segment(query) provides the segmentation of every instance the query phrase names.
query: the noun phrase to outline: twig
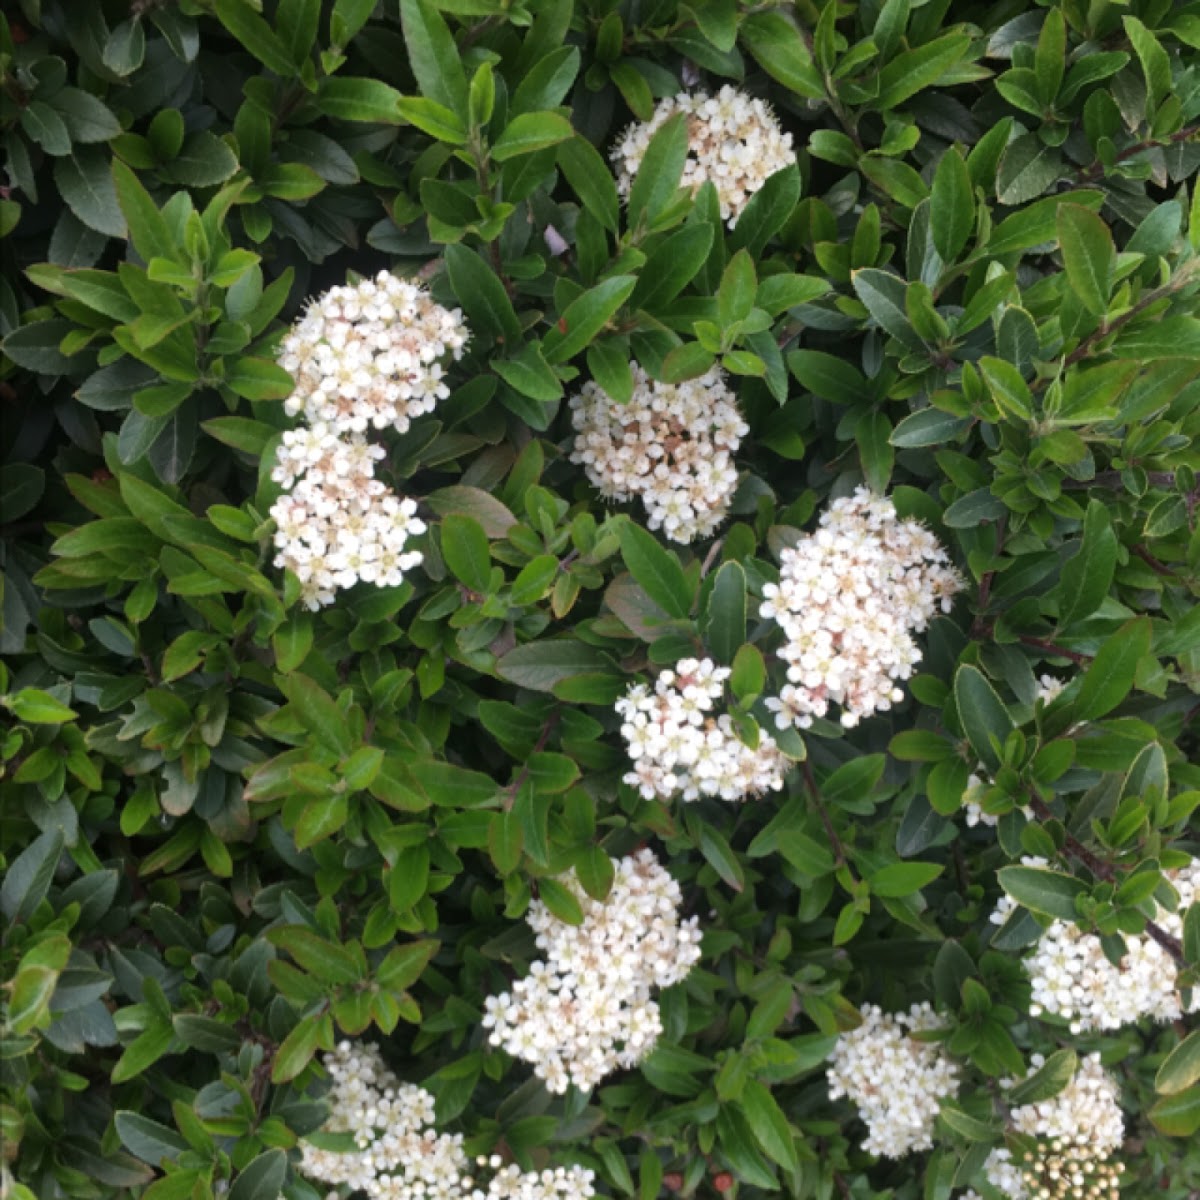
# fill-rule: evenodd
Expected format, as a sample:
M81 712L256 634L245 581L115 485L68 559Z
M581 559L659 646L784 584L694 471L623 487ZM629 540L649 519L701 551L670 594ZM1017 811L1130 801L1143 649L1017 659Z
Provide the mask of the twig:
M1183 128L1170 135L1164 140L1149 138L1133 144L1117 153L1113 165L1127 160L1139 154L1156 148L1160 148L1186 141L1200 133L1200 123ZM1108 168L1102 161L1098 160L1076 172L1076 179L1081 182L1091 182L1104 176Z
M844 848L832 822L822 798L809 761L805 759L802 763L802 771L806 786L819 815L839 866L848 866Z
M515 779L503 792L503 807L505 811L510 811L521 788L530 776L530 770L528 758ZM561 711L557 706L545 720L536 743L530 753L529 758L542 751L545 747L551 734L561 719Z
M1078 665L1083 665L1091 662L1093 656L1068 649L1048 640L1026 635L1022 635L1019 639L1021 644L1040 649L1056 656L1067 658Z
M1109 883L1117 882L1118 874L1112 865L1097 856L1064 827L1064 847L1068 853L1087 868L1096 878ZM1146 920L1146 933L1180 964L1184 961L1181 943L1154 921ZM1043 800L1035 794L1029 793L1030 805L1038 819L1043 822L1056 819Z

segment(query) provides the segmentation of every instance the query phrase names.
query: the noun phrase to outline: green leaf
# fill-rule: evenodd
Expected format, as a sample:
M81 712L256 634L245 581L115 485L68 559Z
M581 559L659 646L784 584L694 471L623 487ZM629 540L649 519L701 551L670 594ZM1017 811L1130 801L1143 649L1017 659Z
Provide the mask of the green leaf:
M744 875L740 861L723 835L708 823L702 823L699 832L699 847L704 858L715 870L720 878L734 891L741 892L744 887Z
M1091 211L1098 210L1103 202L1103 193L1095 190L1079 190L1037 201L1007 217L995 227L987 243L987 249L990 255L1006 254L1054 241L1057 236L1057 211L1060 204L1068 202L1086 207Z
M468 139L468 131L462 120L451 110L433 100L423 97L400 97L397 102L399 114L408 122L437 139L452 145L463 145Z
M899 862L882 867L868 877L872 894L886 898L902 898L916 893L940 875L944 868L941 864L921 862Z
M354 984L363 978L363 972L354 954L344 947L328 940L304 925L274 926L267 935L272 944L287 951L298 965L323 984L336 985Z
M468 87L464 70L452 35L445 21L435 7L424 0L400 0L400 11L405 41L409 52L409 64L418 84L420 93L454 112L465 123L468 115Z
M296 717L315 740L340 757L348 755L354 749L346 719L330 697L314 680L303 674L297 672L280 678L279 685L295 711Z
M3 697L2 702L17 720L32 724L62 724L75 719L78 714L72 709L44 690L33 688L23 688L16 693Z
M1012 1106L1037 1104L1061 1093L1073 1079L1077 1069L1078 1057L1072 1049L1061 1049L1049 1055L1043 1065L1027 1078L1008 1091L1007 1100Z
M491 561L487 535L478 522L468 516L452 513L443 518L441 525L441 549L447 565L456 578L473 592L483 595L487 594L491 576Z
M784 274L771 275L760 281L755 300L755 306L774 316L794 307L807 304L830 291L830 284L825 280L805 275Z
M509 111L512 116L554 108L563 102L578 72L580 63L580 53L578 48L573 46L562 46L546 55L521 79L510 102Z
M382 987L394 992L406 990L416 983L439 948L440 943L435 940L423 940L392 948L375 972L376 982Z
M1012 206L1024 204L1041 195L1054 184L1062 172L1062 159L1057 149L1043 142L1034 134L1024 134L1008 144L1000 160L997 178L997 197L1002 204Z
M855 424L855 437L864 476L869 487L877 493L885 493L892 474L894 455L891 442L892 424L883 412L877 410L865 413Z
M884 112L894 108L934 83L965 55L971 43L969 35L959 32L952 32L916 48L905 51L893 58L879 73L878 94L874 101L874 106Z
M495 671L501 678L517 685L534 691L551 692L559 682L578 675L596 673L607 673L613 668L610 659L598 649L572 638L556 638L519 646L498 660Z
M453 513L465 515L479 523L490 540L504 538L517 520L511 511L499 500L480 488L464 485L452 485L428 494L424 500L434 512L443 517Z
M627 207L627 220L630 230L636 230L642 222L651 226L673 200L679 188L688 150L687 127L682 114L676 114L661 126L650 141L631 187Z
M663 548L653 535L637 524L626 522L620 529L620 539L622 558L633 577L661 609L672 617L685 618L690 610L692 601L692 591L675 554Z
M767 1088L756 1080L751 1079L746 1081L738 1102L761 1149L775 1162L788 1171L798 1171L799 1160L795 1146L795 1135L778 1103Z
M271 1080L275 1083L283 1083L295 1078L309 1063L318 1048L321 1037L322 1014L314 1013L300 1020L291 1030L276 1050L271 1066Z
M322 79L317 95L317 106L327 115L341 120L390 125L400 124L403 120L400 107L402 96L398 90L376 79L342 76L335 76Z
M1113 710L1126 698L1133 686L1138 664L1143 657L1149 653L1152 634L1150 618L1143 616L1130 621L1108 637L1084 674L1074 708L1076 720L1095 720Z
M869 397L871 389L861 371L842 358L821 351L800 350L789 353L787 360L789 369L803 386L822 398L838 403L855 404Z
M511 120L491 149L492 158L500 162L559 144L573 138L573 130L569 121L560 114L552 112L522 113Z
M1018 903L1033 912L1070 922L1076 919L1076 898L1089 890L1087 885L1074 877L1042 867L1010 866L999 869L998 881L1007 894Z
M539 897L554 916L568 925L577 926L583 924L584 914L579 901L573 892L556 880L548 878L538 880L538 891Z
M446 246L445 259L451 285L474 331L488 334L500 341L514 345L521 345L522 328L510 298L501 281L489 265L475 252L460 244ZM560 384L555 395L544 398L553 399L562 392Z
M1119 333L1112 348L1114 352L1124 358L1150 360L1162 358L1200 358L1200 318L1189 316L1169 316Z
M930 228L935 248L946 263L954 262L973 231L975 220L974 192L966 162L957 147L951 147L941 157L932 184L930 208Z
M587 211L610 233L618 232L619 199L615 182L602 156L591 143L577 134L571 140L560 143L556 152L558 165L570 185L579 197Z
M245 355L226 360L228 365L225 382L235 394L245 399L256 401L285 399L292 394L295 384L291 376L279 365L266 359Z
M166 222L148 192L130 168L114 159L111 171L118 203L128 225L130 239L141 258L147 262L156 257L171 259L175 256L176 246Z
M246 0L216 0L215 10L218 18L234 37L239 45L247 50L268 68L285 78L291 78L295 73L295 66L286 46L267 23Z
M970 492L954 501L943 513L943 523L951 528L972 528L990 520L996 520L1007 514L1007 507L1002 499L992 493L990 487L983 487Z
M20 114L21 129L48 154L54 156L63 156L69 154L71 149L71 138L66 124L60 114L42 100L34 98L25 105Z
M156 1167L160 1167L164 1161L175 1163L180 1154L189 1150L189 1144L177 1131L136 1112L119 1110L114 1115L114 1123L117 1134L124 1146L139 1159Z
M794 163L773 173L754 194L739 216L730 241L730 248L735 251L744 249L757 261L771 238L786 224L794 212L802 191L799 170Z
M271 1149L260 1154L239 1172L227 1194L229 1200L278 1200L287 1176L288 1162L286 1153L279 1149Z
M838 767L821 785L821 792L826 802L834 806L860 802L869 795L882 776L887 761L883 754L864 754L856 757Z
M1060 204L1057 213L1057 231L1069 285L1084 308L1093 315L1102 316L1107 310L1113 268L1116 256L1112 236L1106 224L1098 215L1079 205Z
M979 361L979 369L990 392L1003 413L1027 421L1033 416L1033 397L1030 389L1017 368L1005 360L984 355Z
M746 636L746 574L737 562L726 562L717 572L709 597L704 631L707 645L719 663L732 663Z
M8 864L0 891L0 912L10 923L28 920L47 893L64 846L63 832L55 827L38 835Z
M630 307L655 312L674 298L694 279L706 262L714 240L714 228L706 221L685 226L666 237L649 255L630 299Z
M748 251L740 250L728 260L717 294L718 312L718 323L721 328L726 329L747 317L752 309L757 288L757 279L753 261Z
M738 32L741 41L766 72L799 96L810 99L825 100L825 91L821 76L796 25L779 11L754 13L742 19Z
M634 275L614 275L586 291L567 306L556 325L543 340L546 360L552 364L565 362L582 350L600 333L632 293L637 281Z
M187 138L180 153L161 169L161 173L167 181L189 187L209 187L225 181L237 171L239 162L227 143L209 131L198 131Z
M127 228L115 188L108 154L98 147L84 146L56 162L54 170L55 182L63 199L75 215L85 226L111 237L126 237Z
M970 418L958 417L935 407L926 407L905 417L895 426L890 435L890 440L893 446L906 449L937 445L956 439L958 435L970 427L972 423Z
M890 272L873 268L865 268L852 272L852 283L855 291L877 324L888 333L910 349L922 351L924 343L913 329L907 315L906 302L907 287L904 281Z
M53 106L63 117L73 142L77 144L89 144L107 142L121 133L121 125L113 112L95 96L79 88L69 86L61 89L53 96Z
M1160 1099L1149 1109L1147 1116L1157 1129L1168 1136L1189 1138L1200 1128L1200 1086L1194 1086L1177 1094Z
M1082 539L1077 553L1063 565L1058 591L1059 599L1059 627L1066 627L1077 621L1086 619L1098 610L1109 593L1114 575L1119 551L1118 540L1113 530L1107 506L1094 498L1088 504L1083 523Z
M992 740L1000 747L1015 726L1007 709L985 676L974 666L965 664L959 667L954 680L954 696L960 722L977 757L991 773L1000 767L999 753Z

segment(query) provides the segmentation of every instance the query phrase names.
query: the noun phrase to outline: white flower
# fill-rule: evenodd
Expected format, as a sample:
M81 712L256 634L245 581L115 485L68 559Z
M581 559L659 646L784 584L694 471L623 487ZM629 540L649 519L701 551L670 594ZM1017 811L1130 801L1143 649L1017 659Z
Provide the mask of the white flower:
M477 1159L477 1165L495 1172L484 1191L470 1173L462 1136L439 1133L432 1127L435 1111L434 1097L420 1087L400 1082L384 1063L376 1046L342 1041L322 1062L333 1083L326 1098L331 1113L321 1133L352 1133L356 1149L344 1151L322 1149L302 1139L300 1171L312 1180L362 1193L373 1200L553 1200L587 1200L594 1195L594 1172L577 1166L525 1173L515 1166L502 1167L500 1156Z
M862 1024L839 1037L830 1059L827 1075L831 1100L846 1096L856 1105L869 1131L863 1150L896 1159L914 1150L929 1149L941 1099L958 1095L958 1068L937 1043L916 1041L910 1034L938 1028L938 1018L928 1003L914 1005L907 1013L885 1014L878 1006L867 1004L861 1007Z
M1160 1022L1178 1020L1184 1012L1200 1011L1200 989L1194 990L1190 1004L1185 1006L1179 987L1177 967L1170 954L1147 934L1124 934L1126 952L1119 965L1114 965L1105 954L1099 937L1070 922L1055 919L1043 933L1023 964L1032 984L1031 1015L1051 1014L1067 1020L1073 1033L1114 1030L1148 1017ZM1194 860L1183 869L1164 873L1181 898L1177 912L1159 911L1156 921L1166 932L1177 938L1182 935L1182 914L1200 898L1200 860ZM1014 905L1005 897L991 919L1000 925ZM1041 859L1031 865L1045 865Z
M670 539L684 544L713 533L726 516L738 477L732 458L748 429L734 398L716 367L698 378L674 385L651 380L636 362L630 364L634 380L633 397L627 406L616 402L592 380L569 402L576 435L570 461L583 465L590 482L607 497L621 502L640 496L648 514L648 526L662 531Z
M586 1090L617 1068L634 1066L652 1051L661 1032L661 1018L650 991L681 982L701 955L696 918L679 923L680 888L647 848L615 862L613 890L602 904L587 896L573 872L559 878L580 903L585 919L577 927L562 922L539 900L534 900L526 917L545 956L508 993L486 999L484 1021L491 1043L530 1063L551 1092L564 1093L570 1083Z
M680 795L687 802L714 795L726 800L739 800L782 788L789 764L768 732L760 731L758 746L753 749L738 738L729 714L713 714L713 706L720 701L731 668L715 666L711 659L698 660L691 657L658 674L653 695L642 685L631 685L625 697L617 700L614 708L623 719L622 732L635 767L624 776L624 782L639 789L644 798L668 800Z
M783 133L767 104L726 84L715 97L703 92L679 94L659 102L649 122L632 124L624 131L610 153L617 170L617 183L620 194L627 197L654 134L674 115L684 113L688 132L688 153L682 176L682 186L694 190L710 180L716 188L722 218L732 227L749 201L771 175L795 161L791 133Z
M366 432L390 427L404 433L414 418L431 411L448 393L439 361L448 355L460 359L468 334L459 310L447 311L418 286L383 271L373 279L331 289L313 302L289 333L279 351L279 363L293 375L295 390L283 406L289 415L302 417L305 424L282 435L271 477L288 490L270 509L275 525L276 566L292 570L302 582L302 598L312 610L332 602L335 592L362 581L393 588L423 559L419 552L404 549L408 538L424 531L413 500L398 497L374 477L376 463L387 456L383 447L366 441Z
M912 633L923 631L939 608L947 613L962 582L936 538L915 520L900 521L891 500L859 487L852 496L835 500L821 517L819 528L782 552L779 585L766 584L759 614L778 623L787 638L780 656L788 663L787 682L777 699L767 700L779 728L808 726L834 703L842 707L841 723L847 727L904 699L895 682L911 677L921 655Z
M1116 1081L1102 1068L1099 1053L1084 1057L1067 1088L1047 1100L1014 1108L1009 1116L1010 1130L1033 1140L1035 1148L1018 1161L1006 1147L993 1150L984 1166L989 1183L1015 1200L1070 1200L1081 1195L1091 1198L1116 1197L1122 1165L1107 1161L1123 1140L1124 1126ZM1045 1063L1042 1055L1032 1055L1029 1076ZM1007 1090L1021 1081L1007 1078L1000 1083ZM1083 1179L1088 1182L1088 1190L1075 1190Z

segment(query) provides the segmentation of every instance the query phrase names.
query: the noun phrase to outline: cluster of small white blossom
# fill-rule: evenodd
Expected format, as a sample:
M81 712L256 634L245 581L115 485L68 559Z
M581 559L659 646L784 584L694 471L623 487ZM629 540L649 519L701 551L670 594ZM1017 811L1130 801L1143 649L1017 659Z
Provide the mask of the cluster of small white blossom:
M489 1183L486 1193L476 1187L469 1200L586 1200L595 1195L593 1171L576 1165L566 1168L545 1169L540 1172L522 1172L514 1163L503 1167L501 1156L493 1155L489 1160L480 1157L477 1161L480 1166L486 1165L496 1171Z
M780 655L788 662L788 680L779 697L767 700L779 728L810 726L814 717L824 717L832 703L842 706L841 725L851 727L876 711L886 710L904 697L894 681L909 678L922 653L912 635L923 630L939 608L946 612L963 583L934 535L914 520L900 520L891 500L859 487L852 496L835 500L821 517L820 528L781 553L780 583L765 585L759 615L776 620L787 637Z
M342 1042L322 1062L333 1083L326 1098L331 1111L322 1133L351 1133L356 1150L326 1150L303 1140L300 1171L311 1179L335 1186L342 1185L383 1200L462 1200L472 1182L464 1177L466 1162L461 1135L438 1134L433 1128L434 1099L427 1091L413 1084L403 1083L388 1069L375 1045Z
M984 811L982 804L983 795L993 785L981 763L969 776L963 795L966 823L970 828L980 824L993 827L998 824L998 815ZM1044 673L1038 680L1034 701L1049 705L1065 688L1068 682ZM1020 810L1027 818L1032 818L1032 809L1023 805Z
M654 134L676 114L685 113L688 132L688 152L681 183L694 191L709 180L716 188L722 218L732 228L753 195L763 186L769 176L795 162L791 133L784 133L767 104L726 84L715 96L703 92L679 94L659 102L649 122L631 124L624 132L611 153L616 166L618 190L627 197Z
M1091 1200L1116 1194L1122 1165L1107 1161L1123 1140L1124 1126L1117 1083L1102 1067L1099 1053L1084 1057L1069 1085L1050 1099L1014 1108L1009 1115L1010 1130L1033 1140L1034 1147L1017 1160L1008 1148L993 1149L984 1167L989 1183L1015 1200ZM1042 1055L1032 1055L1029 1077L1045 1063ZM1002 1079L1004 1089L1014 1087L1021 1079Z
M559 879L581 904L584 920L577 927L558 920L540 899L531 904L527 919L545 956L509 992L487 998L484 1026L491 1029L490 1042L530 1063L551 1092L564 1093L570 1083L585 1091L615 1069L633 1067L652 1051L662 1030L660 1013L650 991L680 982L700 957L700 932L695 918L679 922L680 887L648 848L616 862L613 888L604 902L588 897L572 871Z
M1184 1012L1200 1011L1200 989L1194 990L1190 1003L1185 1005L1178 986L1177 967L1171 955L1147 934L1124 934L1126 952L1117 966L1106 957L1100 938L1070 922L1054 919L1023 963L1032 987L1031 1016L1047 1013L1067 1020L1072 1033L1114 1030L1148 1017L1161 1022L1178 1020ZM1195 860L1182 870L1165 872L1181 899L1176 913L1160 909L1156 920L1166 933L1177 938L1182 934L1182 914L1200 898L1200 860ZM1004 896L990 919L1000 925L1016 905ZM1044 866L1045 860L1031 859L1025 865Z
M673 385L651 380L637 362L632 363L634 390L629 404L618 403L591 380L569 402L576 435L570 461L583 465L590 482L606 497L622 502L639 496L647 510L650 529L661 529L670 540L686 543L711 534L726 516L738 477L732 458L748 428L733 396L716 367L697 378Z
M301 1173L315 1181L361 1193L374 1200L587 1200L594 1195L594 1171L577 1166L524 1173L514 1165L505 1166L498 1155L477 1158L477 1166L494 1172L485 1190L469 1172L462 1136L439 1133L433 1128L435 1105L432 1095L416 1085L401 1083L385 1064L376 1046L342 1041L322 1062L333 1083L326 1098L331 1112L321 1133L352 1134L354 1149L338 1150L321 1148L306 1140L301 1142Z
M718 796L724 800L739 800L782 788L789 764L770 735L761 730L757 747L752 749L738 737L729 714L714 715L713 709L722 696L724 683L730 676L731 668L715 666L711 659L688 658L659 673L652 692L646 684L631 685L625 697L617 700L614 708L623 719L621 731L635 768L624 776L624 782L638 788L643 798L669 800L679 795L686 802L704 796Z
M382 447L367 442L366 431L392 428L401 432L448 394L440 362L447 354L459 359L469 334L460 313L437 304L423 288L385 272L355 285L334 287L312 303L284 340L278 361L293 377L295 389L283 407L305 423L282 436L271 477L288 490L270 510L275 523L276 567L291 569L301 581L303 602L314 610L332 602L335 592L361 581L397 587L406 571L421 563L421 553L404 549L409 538L425 531L412 500L401 498L374 477L376 463L386 455Z
M868 1004L861 1007L862 1024L838 1038L827 1073L831 1099L847 1096L856 1106L869 1131L862 1148L869 1153L898 1158L912 1151L932 1148L932 1134L942 1098L956 1096L959 1087L958 1068L937 1043L917 1041L910 1035L939 1028L939 1018L928 1003L915 1004L907 1013L886 1014L877 1006Z

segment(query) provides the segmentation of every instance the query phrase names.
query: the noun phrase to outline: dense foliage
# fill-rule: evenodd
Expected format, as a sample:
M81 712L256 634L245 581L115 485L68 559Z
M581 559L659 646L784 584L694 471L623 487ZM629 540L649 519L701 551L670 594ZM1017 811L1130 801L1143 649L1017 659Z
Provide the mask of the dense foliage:
M1161 0L798 0L792 5L673 0L23 0L1 19L3 550L0 1102L5 1193L11 1197L313 1199L298 1143L326 1122L324 1055L344 1038L377 1044L396 1078L429 1088L439 1128L521 1167L584 1164L610 1196L678 1193L998 1200L984 1162L1028 1133L1010 1110L1059 1094L1074 1076L1120 1085L1125 1195L1183 1200L1200 1190L1200 1034L1186 1005L1200 966L1200 905L1180 909L1177 872L1198 855L1200 643L1200 7ZM385 269L422 283L471 330L461 360L443 359L448 394L401 432L372 430L383 484L417 503L401 584L359 583L313 609L274 557L275 457L294 384L275 352L308 298ZM823 511L863 483L934 533L962 584L913 636L923 655L899 702L843 725L838 712L778 723L786 636L762 605ZM489 1039L484 1010L540 957L526 912L572 926L609 893L615 861L648 847L670 872L703 936L698 964L655 996L664 1030L652 1055L585 1091L554 1089ZM573 397L705 396L721 373L746 425L730 452L737 479L708 527L671 531L671 497L608 502L574 451ZM783 787L741 802L633 787L618 700L688 657L712 659L732 757L774 738ZM851 1029L898 1029L865 1005L913 1017L911 1081L957 1074L957 1096L933 1096L932 1148L881 1158L826 1067L861 1063ZM621 138L666 98L731 86L768 103L780 127L745 164L751 198L739 215L712 183L683 189L689 114ZM1030 985L1034 949L1059 968L1081 944L1136 1004L1129 1016L1080 1020ZM1162 993L1139 1007L1122 959L1137 953Z

